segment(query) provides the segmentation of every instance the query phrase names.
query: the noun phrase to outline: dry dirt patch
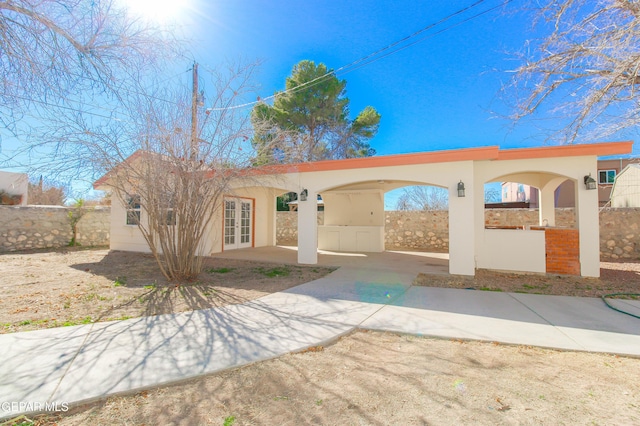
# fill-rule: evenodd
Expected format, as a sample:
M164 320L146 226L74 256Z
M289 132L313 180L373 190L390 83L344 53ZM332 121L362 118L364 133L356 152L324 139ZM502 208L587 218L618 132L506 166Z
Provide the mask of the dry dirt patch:
M82 425L142 424L185 425L345 425L368 424L379 425L470 424L491 425L514 424L556 425L591 424L640 424L640 360L609 355L558 351L530 347L474 342L452 341L375 332L357 332L328 347L286 356L167 387L159 388L124 397L112 397L98 403L75 408L64 416L37 417L35 424Z
M206 259L204 271L196 282L184 283L168 283L159 271L153 257L147 254L102 250L66 250L0 255L0 333L5 333L109 320L179 312L242 303L319 278L331 272L330 268L294 266L213 258Z
M571 276L504 273L484 270L477 270L475 277L419 274L413 285L423 286L455 288L537 294L594 297L615 293L640 293L640 262L601 262L601 278L586 278Z

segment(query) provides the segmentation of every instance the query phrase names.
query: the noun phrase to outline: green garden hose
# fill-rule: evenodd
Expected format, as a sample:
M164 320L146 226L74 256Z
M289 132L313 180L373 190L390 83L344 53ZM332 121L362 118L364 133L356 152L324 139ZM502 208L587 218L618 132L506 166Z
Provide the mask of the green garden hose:
M608 297L623 296L625 296L640 297L640 293L611 293L613 294L608 294L604 295L601 297L605 304L610 308L618 312L632 316L632 317L640 319L640 316L634 314L629 312L624 311L615 307L610 304L607 300Z

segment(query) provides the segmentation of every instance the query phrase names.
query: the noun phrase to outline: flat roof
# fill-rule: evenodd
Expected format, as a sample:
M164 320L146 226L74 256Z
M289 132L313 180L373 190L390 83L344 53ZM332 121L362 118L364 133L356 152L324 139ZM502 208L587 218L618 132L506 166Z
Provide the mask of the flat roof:
M263 175L313 172L367 168L388 167L408 165L469 161L496 161L542 158L589 156L600 156L628 154L632 152L633 141L622 141L620 142L610 142L522 148L506 149L501 149L497 146L492 146L402 154L319 161L290 164L276 164L247 169L246 173ZM111 172L94 182L94 188L105 184ZM130 161L141 155L141 151L137 151L124 161Z
M272 174L295 173L352 169L396 166L422 164L482 160L492 161L540 158L616 155L632 153L633 141L596 143L507 149L502 150L498 146L494 146L404 154L321 161L292 164L280 164L261 167L256 169L257 173Z

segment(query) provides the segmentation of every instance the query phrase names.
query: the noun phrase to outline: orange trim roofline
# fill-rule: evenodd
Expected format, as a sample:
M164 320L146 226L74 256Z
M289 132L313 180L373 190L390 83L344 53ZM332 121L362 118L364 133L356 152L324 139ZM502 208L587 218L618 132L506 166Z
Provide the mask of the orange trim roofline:
M628 154L632 152L633 145L633 141L624 141L620 142L609 142L589 144L583 144L522 148L499 150L498 160L513 160L535 158L572 157L593 155L598 156L603 156L623 154Z
M449 150L380 156L354 158L290 164L282 164L259 167L253 170L257 174L273 174L296 173L353 169L397 166L436 163L481 160L492 160L498 158L499 149L496 145L487 147L469 148L454 150Z
M355 169L385 167L467 161L492 161L563 157L592 156L604 156L626 154L632 153L633 141L623 141L621 142L608 142L600 143L521 148L501 150L498 146L493 146L403 154L334 160L329 160L292 164L278 164L246 169L241 171L240 175L248 176L329 171ZM112 172L111 171L94 183L94 188L106 183ZM137 151L124 161L130 161L143 154L143 151Z

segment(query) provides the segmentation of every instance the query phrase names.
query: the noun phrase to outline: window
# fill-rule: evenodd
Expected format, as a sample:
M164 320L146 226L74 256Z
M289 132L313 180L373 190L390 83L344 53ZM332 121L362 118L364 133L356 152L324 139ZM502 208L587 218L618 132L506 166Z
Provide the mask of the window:
M166 210L166 222L165 220L166 225L173 226L177 225L176 224L176 218L174 212L175 211L171 208Z
M140 196L135 195L127 197L126 216L126 225L136 225L140 222L141 212L140 200Z
M598 173L598 183L601 184L613 184L615 180L616 174L616 170L599 170Z

